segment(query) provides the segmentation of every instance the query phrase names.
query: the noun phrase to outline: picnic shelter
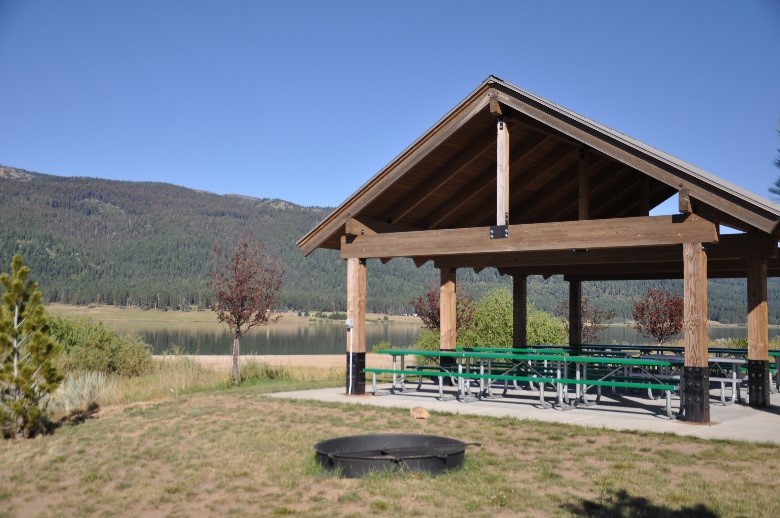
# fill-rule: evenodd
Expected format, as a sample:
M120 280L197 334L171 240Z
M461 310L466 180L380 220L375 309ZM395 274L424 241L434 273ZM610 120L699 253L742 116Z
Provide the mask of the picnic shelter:
M767 277L780 275L778 252L779 206L688 163L526 91L491 75L445 116L357 190L297 243L306 256L318 248L337 249L347 264L347 305L352 327L347 340L347 358L352 360L351 381L359 394L365 391L365 355L366 259L379 258L383 263L397 257L410 257L418 267L431 260L440 273L440 349L455 349L456 269L493 267L513 278L514 346L526 346L527 276L563 275L569 286L570 346L580 345L582 281L684 279L684 394L687 420L709 422L707 308L707 278L746 278L747 290L749 405L760 408L769 404ZM650 210L675 195L678 199L678 213L650 216ZM739 232L721 235L721 224Z

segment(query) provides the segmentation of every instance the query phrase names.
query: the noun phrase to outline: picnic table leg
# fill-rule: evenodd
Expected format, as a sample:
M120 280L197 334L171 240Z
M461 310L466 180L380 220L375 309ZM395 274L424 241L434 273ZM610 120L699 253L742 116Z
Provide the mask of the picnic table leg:
M405 375L401 373L400 378L400 392L405 392ZM405 356L401 356L401 371L405 371Z
M544 382L539 382L537 383L539 387L540 406L544 409L549 408L550 408L554 405L551 404L546 402L545 397L545 393Z
M580 395L582 402L585 406L595 406L598 402L600 398L600 387L597 387L598 392L597 401L595 402L590 402L587 397L587 384L580 385ZM587 364L581 364L582 372L582 380L586 382L587 380ZM577 379L580 379L578 370L577 375Z
M665 391L666 395L666 409L667 415L670 419L674 419L674 416L672 411L671 402L671 391L667 390Z
M559 381L555 384L557 385L558 404L562 410L568 410L574 407L568 404L568 394L564 398L564 392L567 391L565 384L564 384ZM561 362L557 360L556 365L556 377L560 380L562 375ZM566 398L567 402L563 402Z

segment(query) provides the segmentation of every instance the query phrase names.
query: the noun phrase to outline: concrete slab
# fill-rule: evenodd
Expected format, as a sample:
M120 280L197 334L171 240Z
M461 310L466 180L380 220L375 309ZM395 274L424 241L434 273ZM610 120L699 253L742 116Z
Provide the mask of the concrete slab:
M409 408L421 406L430 411L458 414L516 418L619 430L630 430L672 433L709 439L728 439L780 443L780 394L772 394L770 406L764 409L755 409L744 404L722 405L717 391L712 390L710 406L711 423L704 425L669 419L665 416L663 399L653 400L641 395L618 396L606 392L599 405L588 407L581 406L565 411L557 408L543 409L539 407L538 393L526 390L510 390L507 397L463 402L455 400L441 401L437 400L438 390L432 385L424 384L421 391L414 390L415 384L407 384L407 393L378 396L368 393L364 395L346 395L343 388L322 389L269 394L270 397L309 400L349 404L362 404L383 407ZM679 408L679 398L673 398L673 407L676 412ZM552 401L552 392L547 392L547 401ZM379 385L379 389L388 389L391 385Z

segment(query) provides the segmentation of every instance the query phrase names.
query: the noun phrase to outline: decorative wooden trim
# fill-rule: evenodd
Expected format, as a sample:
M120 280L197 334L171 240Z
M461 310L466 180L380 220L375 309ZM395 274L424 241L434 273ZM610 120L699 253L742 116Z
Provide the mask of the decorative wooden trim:
M509 238L491 240L486 228L445 229L357 236L349 242L342 236L341 249L341 258L355 257L368 258L395 256L440 256L444 255L539 251L550 251L670 245L693 241L710 243L718 241L717 227L711 222L694 214L686 216L661 216L626 218L618 220L597 220L545 223L509 226Z

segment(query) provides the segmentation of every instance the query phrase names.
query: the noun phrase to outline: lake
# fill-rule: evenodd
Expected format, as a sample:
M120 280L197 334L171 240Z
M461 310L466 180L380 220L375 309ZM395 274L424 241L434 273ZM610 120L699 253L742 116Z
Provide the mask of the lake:
M241 354L295 355L300 354L343 354L346 350L346 331L343 325L329 322L297 323L286 323L281 322L249 332L241 340ZM232 339L230 335L213 325L205 325L177 323L132 323L112 322L107 324L121 331L130 331L142 336L152 345L154 354L161 354L175 347L189 354L220 355L230 354L232 350ZM421 329L419 324L394 322L389 324L369 323L366 327L366 341L369 352L375 344L384 341L396 347L410 347ZM653 340L642 336L632 328L624 326L613 326L606 330L602 343L627 343L632 344L653 343ZM746 327L712 327L707 331L711 340L746 337ZM773 327L769 329L770 338L780 337L780 328Z

